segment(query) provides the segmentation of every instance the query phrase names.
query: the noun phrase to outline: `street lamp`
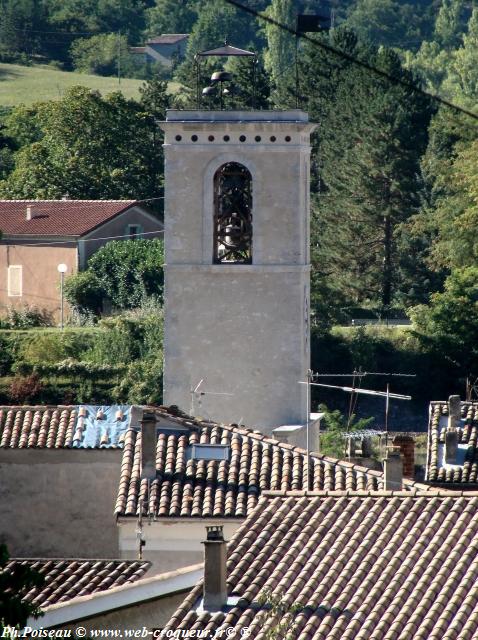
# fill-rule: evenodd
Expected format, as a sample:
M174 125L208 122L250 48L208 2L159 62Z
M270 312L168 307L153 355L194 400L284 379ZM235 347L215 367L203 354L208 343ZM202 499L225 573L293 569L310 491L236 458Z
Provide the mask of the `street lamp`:
M67 265L61 262L57 267L57 269L60 274L60 286L61 308L61 318L60 327L62 331L64 327L64 277L67 270Z

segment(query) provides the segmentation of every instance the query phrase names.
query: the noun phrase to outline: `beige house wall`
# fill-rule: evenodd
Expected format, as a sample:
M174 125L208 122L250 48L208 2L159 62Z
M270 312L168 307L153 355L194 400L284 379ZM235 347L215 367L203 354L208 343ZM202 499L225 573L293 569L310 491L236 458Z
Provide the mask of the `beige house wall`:
M86 629L86 635L95 630L133 630L138 631L160 629L164 627L187 595L187 590L182 592L156 599L148 602L135 604L132 606L109 612L86 619L78 620L71 624L61 625L56 628L71 629L74 637L79 637L74 632L80 626ZM145 639L153 636L144 634Z
M67 275L75 273L78 267L78 257L76 243L71 241L65 245L54 246L56 245L40 246L33 238L26 238L11 244L0 244L0 316L4 314L9 306L20 308L26 305L37 307L48 312L54 320L59 318L61 302L60 297L60 275L57 268L60 263L66 264L68 269ZM8 266L22 265L22 296L8 296Z
M111 239L119 239L128 233L128 225L139 225L146 235L140 236L149 239L163 236L162 223L138 207L132 207L125 212L86 235L81 239L71 239L54 236L39 240L38 237L6 238L0 244L0 317L5 314L9 306L21 308L27 305L36 307L47 312L55 323L60 320L61 297L60 292L60 275L57 268L61 262L67 265L66 277L85 268L88 258ZM8 296L8 266L22 266L22 296ZM68 306L65 302L65 318L68 318Z
M230 540L243 522L243 519L227 519L185 518L181 519L163 518L149 523L145 518L143 522L143 538L146 544L143 548L143 558L153 563L155 572L164 573L202 562L204 557L204 547L203 542L206 538L206 526L217 525L223 525L225 540ZM135 518L120 518L118 522L119 552L122 559L136 559L138 546L136 530L137 530L137 523Z
M119 481L122 450L27 449L23 450L0 449L0 542L6 542L11 556L36 557L56 557L107 558L118 557L118 538L114 509Z
M84 268L89 257L109 241L104 238L121 239L117 236L123 236L128 233L128 225L140 225L143 231L146 235L140 237L150 239L163 236L162 224L152 216L144 212L138 207L131 207L127 211L88 234L79 241L80 269Z

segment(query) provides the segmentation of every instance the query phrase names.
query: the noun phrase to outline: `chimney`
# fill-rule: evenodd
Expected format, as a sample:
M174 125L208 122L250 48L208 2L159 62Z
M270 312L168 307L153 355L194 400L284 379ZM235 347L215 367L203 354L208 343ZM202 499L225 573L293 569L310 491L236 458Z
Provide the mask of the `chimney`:
M454 430L460 426L461 416L461 401L459 395L453 395L449 397L448 404L448 429Z
M414 437L407 435L398 435L394 437L393 442L392 441L393 446L399 448L403 458L403 476L409 479L414 479L415 472L414 449Z
M454 430L447 430L445 433L445 464L457 464L458 439L458 435L457 431L453 429Z
M383 460L384 474L384 489L387 491L398 490L402 490L403 478L403 466L400 451L393 448L387 450L385 459Z
M156 416L154 412L150 411L144 411L140 422L141 426L141 478L152 479L156 477Z
M38 217L41 217L41 210L39 210L38 205L39 204L28 204L26 207L26 220L31 220Z
M227 602L227 571L226 567L227 559L227 544L223 536L223 526L206 526L207 538L204 542L204 597L204 609L210 611L220 611Z

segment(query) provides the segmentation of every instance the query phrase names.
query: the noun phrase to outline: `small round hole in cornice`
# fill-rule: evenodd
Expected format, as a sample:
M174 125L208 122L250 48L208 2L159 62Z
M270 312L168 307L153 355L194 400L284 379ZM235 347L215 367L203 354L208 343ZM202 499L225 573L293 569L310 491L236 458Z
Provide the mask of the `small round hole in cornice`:
M212 142L216 139L215 138L213 135L209 135L208 137L208 141L211 142Z
M241 142L245 142L246 141L246 137L245 135L241 135L239 138L239 139Z
M195 142L198 140L198 136L196 135L192 135L191 138L192 141Z
M228 135L224 135L223 138L224 141L226 142L230 141L230 136Z
M255 140L256 142L260 142L261 140L261 136L257 135L256 137L255 135Z
M182 140L182 136L180 135L176 135L175 138L175 140L179 142L180 141Z
M275 136L271 136L270 139L271 142L275 142L276 141L276 137Z
M290 142L291 141L291 137L290 136L286 136L285 139L286 142Z

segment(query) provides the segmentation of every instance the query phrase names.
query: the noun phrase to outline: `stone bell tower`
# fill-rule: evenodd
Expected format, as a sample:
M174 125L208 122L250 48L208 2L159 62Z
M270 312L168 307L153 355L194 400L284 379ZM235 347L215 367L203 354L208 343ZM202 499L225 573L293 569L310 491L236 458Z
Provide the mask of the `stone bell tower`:
M195 414L219 422L239 422L266 432L282 424L304 424L306 420L306 387L297 383L305 379L310 359L309 336L309 178L310 134L315 127L303 111L170 111L162 127L165 133L165 272L164 401L190 411L191 391L203 380L200 390L206 392L204 396L195 395Z

